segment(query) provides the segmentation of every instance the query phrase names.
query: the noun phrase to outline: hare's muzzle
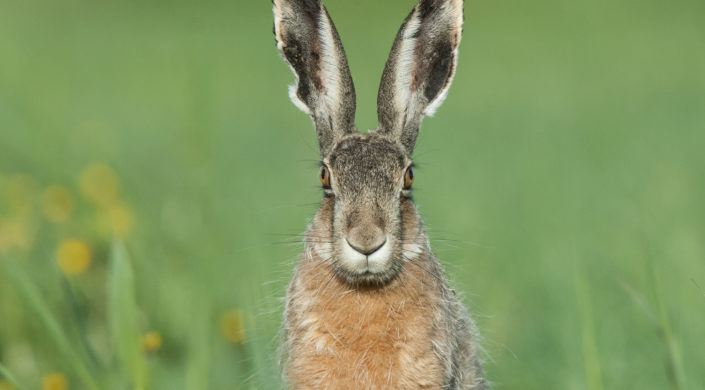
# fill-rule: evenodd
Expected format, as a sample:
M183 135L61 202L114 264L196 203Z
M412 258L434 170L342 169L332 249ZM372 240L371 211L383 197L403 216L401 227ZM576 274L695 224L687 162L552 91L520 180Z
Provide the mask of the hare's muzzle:
M344 265L350 272L358 274L373 274L386 272L389 266L391 254L391 245L387 236L380 227L372 225L352 227L341 241L342 249L342 260Z

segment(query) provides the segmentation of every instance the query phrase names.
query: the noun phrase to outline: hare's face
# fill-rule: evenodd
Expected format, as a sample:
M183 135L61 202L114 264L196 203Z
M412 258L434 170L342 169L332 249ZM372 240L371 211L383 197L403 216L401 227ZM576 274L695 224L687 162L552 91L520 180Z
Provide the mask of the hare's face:
M330 177L330 185L324 188L327 197L334 203L331 231L331 248L336 262L332 263L337 274L353 283L384 283L396 276L403 263L400 203L410 199L410 191L407 172L412 164L401 145L375 133L365 135L350 135L336 144L329 157L324 160L324 169Z

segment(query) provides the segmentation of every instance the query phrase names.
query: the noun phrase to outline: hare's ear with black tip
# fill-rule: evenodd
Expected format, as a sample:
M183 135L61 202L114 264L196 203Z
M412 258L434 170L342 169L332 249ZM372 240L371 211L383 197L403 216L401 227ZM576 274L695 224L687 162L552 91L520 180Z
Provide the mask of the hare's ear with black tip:
M273 8L276 43L281 55L290 66L296 77L296 83L290 87L289 93L294 104L312 118L318 135L321 157L327 156L336 140L348 133L356 131L354 126L355 104L355 92L345 53L336 29L320 0L273 0Z
M403 23L397 35L383 73L380 89L378 95L378 108L379 132L388 134L406 147L408 154L412 153L423 117L432 115L446 97L456 69L457 51L461 37L463 18L463 0L420 0Z

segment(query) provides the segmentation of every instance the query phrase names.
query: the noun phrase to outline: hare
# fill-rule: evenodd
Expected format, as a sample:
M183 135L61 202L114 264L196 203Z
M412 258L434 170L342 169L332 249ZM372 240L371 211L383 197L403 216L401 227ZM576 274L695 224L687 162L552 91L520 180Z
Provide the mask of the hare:
M411 157L423 117L432 114L445 98L454 75L463 19L462 0L420 0L400 28L384 70L378 95L379 128L366 134L359 133L354 124L355 92L345 53L336 29L320 0L273 0L274 30L277 48L294 73L297 82L290 88L290 96L296 106L313 118L322 160L319 175L323 190L322 203L305 235L305 248L288 289L283 324L285 359L284 378L292 389L486 389L480 364L475 325L447 282L441 265L430 249L429 240L412 199L413 165Z

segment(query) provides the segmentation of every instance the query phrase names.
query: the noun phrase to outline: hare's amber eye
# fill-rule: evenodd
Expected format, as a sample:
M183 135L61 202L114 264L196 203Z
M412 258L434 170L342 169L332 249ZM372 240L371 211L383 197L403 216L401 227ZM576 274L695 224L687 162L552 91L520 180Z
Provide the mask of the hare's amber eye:
M322 167L319 174L319 178L321 182L324 187L330 187L330 174L327 168L325 166L323 167Z
M408 190L411 186L414 180L414 176L413 169L409 167L406 172L404 178L404 188Z

